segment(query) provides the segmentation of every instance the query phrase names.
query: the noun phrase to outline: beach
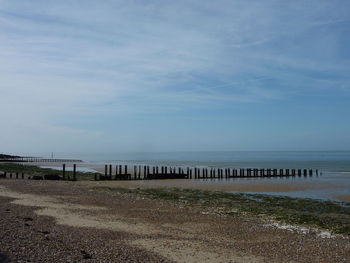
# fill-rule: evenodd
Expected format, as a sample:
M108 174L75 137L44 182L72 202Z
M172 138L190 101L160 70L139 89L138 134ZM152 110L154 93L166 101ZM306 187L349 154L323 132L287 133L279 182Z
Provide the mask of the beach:
M98 190L102 182L65 182L6 180L0 180L0 203L2 214L0 226L0 252L4 262L8 258L13 262L31 261L36 262L187 262L349 262L350 248L349 238L345 236L280 227L266 222L256 217L224 216L199 209L162 201Z

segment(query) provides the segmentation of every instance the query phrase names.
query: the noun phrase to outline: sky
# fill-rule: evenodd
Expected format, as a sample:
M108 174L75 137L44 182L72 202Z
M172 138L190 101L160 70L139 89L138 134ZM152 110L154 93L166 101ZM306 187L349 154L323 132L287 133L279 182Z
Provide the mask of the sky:
M294 1L268 0L187 0L170 1L164 0L106 0L102 1L78 0L30 0L0 0L0 152L89 152L190 151L273 150L350 150L350 0L298 0Z

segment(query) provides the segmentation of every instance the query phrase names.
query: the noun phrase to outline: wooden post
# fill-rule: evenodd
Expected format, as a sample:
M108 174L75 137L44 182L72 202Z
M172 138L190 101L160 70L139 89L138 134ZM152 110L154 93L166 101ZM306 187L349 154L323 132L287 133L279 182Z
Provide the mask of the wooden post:
M142 171L141 165L139 165L138 176L139 181L141 178L141 169Z
M147 169L145 165L144 168L143 179L146 179L147 175L146 177Z
M67 165L63 164L62 169L62 174L63 180L66 180L65 171L66 166Z
M73 180L76 181L77 180L76 175L76 164L73 164Z
M192 167L189 172L190 176L189 175L189 179L192 179Z
M97 173L95 173L94 176L94 180L97 181Z
M122 165L119 165L119 174L121 177L122 173Z
M311 169L309 169L309 176L312 176L313 174L313 170Z
M277 176L277 169L273 169L273 175L274 177Z
M304 169L304 176L307 176L307 169Z
M108 166L109 165L105 164L105 177L107 177L108 171Z
M22 179L24 179L24 173L22 171Z

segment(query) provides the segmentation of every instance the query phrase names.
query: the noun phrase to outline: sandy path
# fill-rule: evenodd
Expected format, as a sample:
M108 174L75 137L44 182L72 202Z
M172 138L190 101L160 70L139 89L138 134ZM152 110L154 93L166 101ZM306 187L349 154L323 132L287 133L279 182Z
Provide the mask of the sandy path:
M109 193L96 192L72 183L66 183L15 181L6 180L0 182L0 202L8 202L12 209L18 209L17 213L21 214L20 207L26 207L38 217L38 221L49 222L48 227L57 226L58 235L68 235L69 231L76 231L77 235L89 233L79 240L75 240L75 243L83 242L90 250L97 249L84 243L97 243L94 236L107 230L99 242L110 246L109 250L103 247L103 253L109 253L119 261L110 261L101 259L104 255L98 250L93 252L96 262L120 262L119 254L125 251L127 259L123 258L123 262L251 262L331 262L347 262L350 258L350 247L349 240L337 239L322 239L314 235L302 235L288 231L265 226L258 221L250 219L232 218L225 218L171 206L165 203L146 200L131 199ZM116 246L118 242L127 247L122 251ZM108 237L113 233L122 234L122 237ZM140 257L143 253L153 259L145 261L146 256ZM140 250L139 255L130 252L136 249ZM51 218L55 221L51 223L44 218ZM71 226L75 230L68 230ZM0 226L6 229L5 225Z
M203 242L197 241L198 237L206 237L201 233L193 230L197 229L192 227L190 232L183 229L175 228L171 223L164 226L144 223L132 220L127 220L117 214L97 215L100 210L107 210L107 207L98 206L82 205L70 203L68 199L56 196L46 196L30 194L26 194L10 190L6 187L0 186L0 196L5 197L13 198L12 204L35 207L35 213L40 216L49 216L54 218L56 223L58 224L76 227L85 227L115 231L120 231L132 234L151 235L164 236L155 240L151 238L139 238L131 241L131 244L159 254L167 258L176 262L262 262L259 257L239 255L231 249L223 249L213 248L203 245ZM94 210L94 215L87 213Z

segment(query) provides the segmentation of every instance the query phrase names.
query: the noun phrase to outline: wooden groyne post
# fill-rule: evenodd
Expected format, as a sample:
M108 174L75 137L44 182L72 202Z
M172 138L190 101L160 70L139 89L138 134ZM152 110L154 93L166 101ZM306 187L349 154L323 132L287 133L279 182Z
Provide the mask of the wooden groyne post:
M162 179L218 179L243 177L247 178L260 177L287 177L299 175L312 176L314 172L313 169L293 169L251 168L218 168L210 167L212 168L197 167L189 168L191 167L182 168L184 167L151 166L143 165L145 166L137 165L131 166L129 174L128 165L115 165L115 180L139 180ZM111 180L112 178L113 169L112 165L105 165L105 176L100 176L99 180ZM316 174L318 174L318 170L316 168Z
M76 181L77 181L76 172L76 164L73 164L73 180Z
M63 180L66 180L65 172L66 170L66 166L64 163L62 166L62 176Z

